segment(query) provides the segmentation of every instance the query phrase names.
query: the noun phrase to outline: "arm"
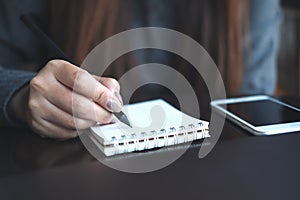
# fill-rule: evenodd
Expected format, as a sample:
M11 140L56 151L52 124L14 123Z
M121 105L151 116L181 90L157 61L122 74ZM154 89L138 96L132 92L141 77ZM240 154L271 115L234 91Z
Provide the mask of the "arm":
M31 13L38 17L42 22L47 21L46 12L47 14L47 5L46 1L24 0L25 1L5 0L0 1L0 11L1 15L0 20L0 86L0 126L15 126L20 124L15 121L13 116L9 116L8 111L8 105L13 95L18 91L34 77L36 73L33 72L39 65L44 52L35 37L24 25L19 18L22 13Z
M16 126L18 123L14 120L15 118L13 115L9 115L8 106L13 95L18 91L26 84L35 76L35 73L22 71L18 70L10 70L2 68L0 68L0 86L1 90L0 95L0 106L1 110L0 115L0 126Z
M77 133L76 129L84 129L98 122L106 123L111 121L112 117L112 112L119 112L122 106L122 101L119 94L119 84L113 79L94 76L83 70L67 62L60 60L51 61L37 74L28 71L33 71L38 64L32 63L43 63L43 48L33 33L21 22L19 18L22 14L31 13L46 24L44 18L47 8L45 1L26 0L15 3L15 0L5 0L0 2L0 12L2 16L0 19L0 65L7 67L0 69L0 106L1 110L0 115L0 126L17 124L15 122L22 122L27 124L37 133L44 136L59 138L66 138L75 137ZM78 88L73 88L76 77L84 80L78 84ZM78 113L73 114L72 108L73 102L77 107Z

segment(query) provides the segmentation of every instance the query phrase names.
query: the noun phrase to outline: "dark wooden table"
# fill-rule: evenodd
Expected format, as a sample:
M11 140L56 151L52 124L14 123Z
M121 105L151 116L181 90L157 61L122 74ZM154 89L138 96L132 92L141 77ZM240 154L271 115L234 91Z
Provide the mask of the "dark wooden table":
M300 133L294 133L269 137L254 137L227 121L220 139L215 147L209 155L202 159L198 158L199 147L195 144L176 161L163 169L153 172L141 174L133 174L116 171L100 163L91 156L82 144L80 139L76 139L62 142L48 139L41 139L29 130L19 129L1 128L0 151L0 199L124 199L300 199ZM289 102L296 106L300 107L300 98L285 98L285 101Z

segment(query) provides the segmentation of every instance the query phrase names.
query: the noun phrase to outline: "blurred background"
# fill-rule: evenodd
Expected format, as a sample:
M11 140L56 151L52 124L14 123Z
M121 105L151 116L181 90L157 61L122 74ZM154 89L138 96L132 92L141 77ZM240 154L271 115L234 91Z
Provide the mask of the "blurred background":
M12 49L20 43L31 44L22 46L21 52L34 52L29 57L21 57L14 52L9 56L0 54L3 66L15 66L22 69L24 64L31 66L30 71L36 71L49 60L57 57L54 51L52 56L41 43L19 20L19 15L33 13L40 26L68 56L75 64L80 65L88 53L97 45L104 40L113 35L132 28L151 26L169 28L183 33L191 37L201 44L209 53L219 68L224 80L228 95L245 95L263 93L279 95L300 95L300 62L299 58L300 44L300 2L296 0L184 0L91 0L87 1L57 0L40 1L29 0L32 4L27 4L16 1L20 12L15 14L14 25L19 27L26 35L20 37L19 32L11 33L10 37L19 39L10 45ZM127 70L140 64L155 62L171 66L180 71L202 95L205 85L188 64L182 59L175 55L165 52L153 50L144 50L126 54L112 64L111 69L105 75L119 78ZM152 78L140 73L139 78ZM6 45L3 45L3 52L7 53ZM252 44L246 43L250 37ZM248 58L242 61L243 56ZM277 66L278 73L274 72ZM279 28L281 35L277 34ZM159 91L156 87L153 91ZM246 81L241 80L246 77ZM247 77L243 73L243 69Z
M163 1L168 7L159 6L161 2L156 0L152 1L139 1L129 0L118 2L118 6L113 5L115 1L106 2L101 6L105 8L105 12L96 17L100 19L104 19L101 25L102 30L93 31L103 36L100 38L86 41L82 44L75 44L74 41L81 41L73 34L67 33L65 37L61 34L61 29L72 29L72 26L80 26L85 29L92 27L94 22L89 22L95 18L90 18L75 20L77 16L74 13L67 28L65 23L59 29L59 33L50 33L51 37L72 57L80 64L86 54L83 49L92 50L91 46L85 47L84 45L88 43L95 45L114 34L132 28L147 26L154 26L170 28L181 32L190 36L195 39L207 49L219 68L225 67L225 70L233 64L228 61L220 64L220 57L219 52L215 52L221 40L215 32L217 32L223 29L215 29L219 27L214 20L222 17L225 13L212 12L208 11L211 8L201 5L207 1L188 1L183 3L180 1ZM282 19L280 29L280 46L277 60L278 64L277 83L274 95L300 95L300 62L299 58L300 52L300 23L299 19L300 15L300 1L294 0L279 0L282 7ZM127 69L133 66L149 62L156 62L171 65L176 69L176 65L187 65L183 61L169 55L165 52L145 51L132 53L136 55L126 55L122 58L116 61L113 65L118 66L127 66ZM238 84L238 79L235 84L229 81L237 79L237 74L234 79L223 74L223 78L229 95L239 95L236 88L232 85ZM72 5L67 1L57 1L57 3L62 10L55 10L56 14L60 12L65 13L66 9L61 4L65 3L67 7L72 9ZM193 33L195 27L212 31ZM114 72L107 72L108 76L112 75L119 79L118 73ZM188 73L189 79L194 79L198 81L199 77L191 77L194 73ZM257 90L253 90L253 93L273 93ZM77 3L73 10L84 8ZM205 19L208 13L216 16ZM223 56L228 59L231 53L225 53ZM238 64L233 68L238 75ZM240 1L229 0L225 2L232 2L235 4ZM233 51L233 57L238 58L237 53ZM217 2L218 6L223 6L219 1L211 1ZM232 48L225 42L225 48ZM195 85L202 85L204 84L196 81ZM215 42L209 41L204 40L210 37L210 41L215 39ZM188 7L193 4L194 10ZM149 16L150 10L155 13ZM57 21L61 21L60 14L58 17ZM267 4L263 9L269 9ZM177 16L167 18L162 16ZM230 17L230 10L226 13ZM239 63L237 59L232 63ZM223 37L226 37L226 28ZM54 2L54 8L58 7ZM277 0L270 0L269 3ZM235 22L240 23L236 18ZM241 94L248 94L247 91ZM210 4L214 7L214 2ZM179 13L177 8L181 8ZM58 23L54 23L56 28ZM227 74L232 74L230 70ZM256 0L250 0L252 3ZM235 33L237 37L239 33ZM81 52L77 51L81 48ZM203 21L199 20L201 17ZM53 21L55 22L55 16ZM63 20L68 21L68 19Z
M300 51L300 1L294 0L282 0L283 14L283 21L281 27L281 38L279 54L278 63L278 71L279 69L278 78L278 82L276 94L281 95L300 95Z

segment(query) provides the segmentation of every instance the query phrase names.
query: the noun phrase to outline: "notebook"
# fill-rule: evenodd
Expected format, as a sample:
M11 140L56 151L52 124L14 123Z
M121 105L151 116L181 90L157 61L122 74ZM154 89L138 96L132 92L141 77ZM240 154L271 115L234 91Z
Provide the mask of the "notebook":
M158 99L124 106L123 111L127 116L132 126L132 128L119 121L115 123L106 125L99 125L91 127L91 138L94 142L106 156L113 156L113 155L162 147L185 143L209 137L209 123L206 121L197 119L183 113L162 99Z

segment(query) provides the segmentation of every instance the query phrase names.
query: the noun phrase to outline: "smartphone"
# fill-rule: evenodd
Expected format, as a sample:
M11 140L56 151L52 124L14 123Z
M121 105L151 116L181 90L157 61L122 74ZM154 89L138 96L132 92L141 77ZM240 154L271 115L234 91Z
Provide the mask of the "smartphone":
M269 96L261 95L252 96L217 100L212 101L211 104L212 109L223 115L226 115L226 117L241 127L247 130L256 135L271 135L284 133L291 132L300 131L300 109L287 104L283 102L273 98Z

